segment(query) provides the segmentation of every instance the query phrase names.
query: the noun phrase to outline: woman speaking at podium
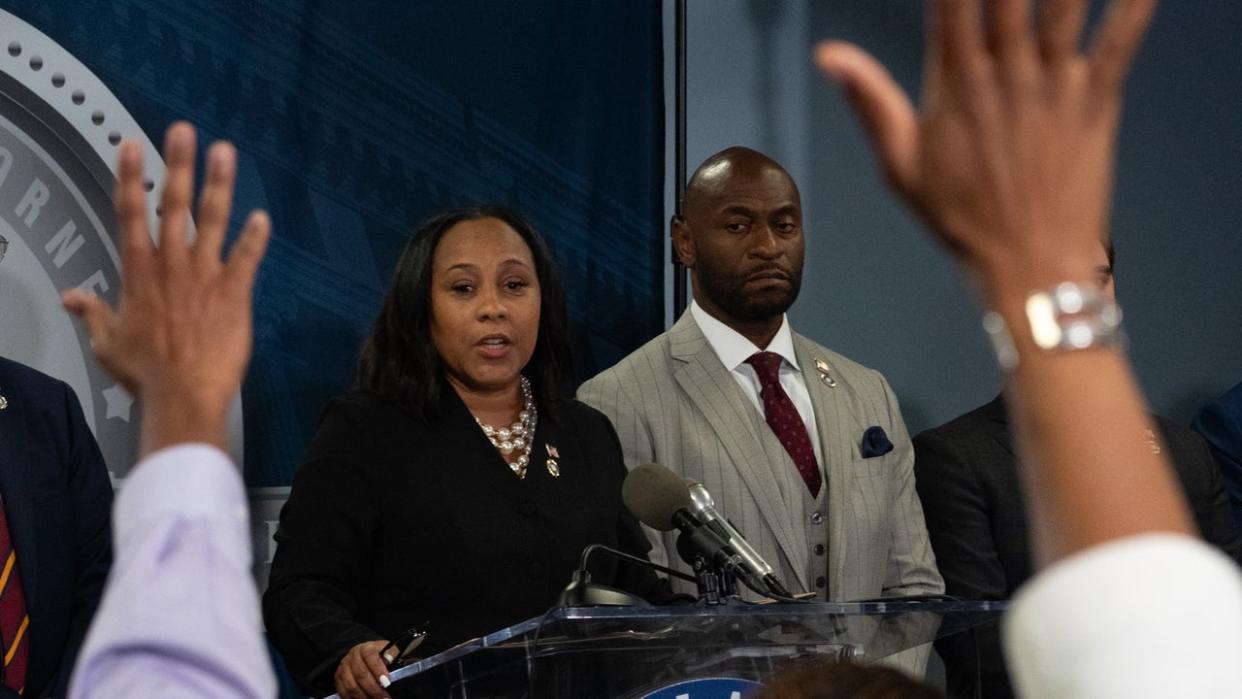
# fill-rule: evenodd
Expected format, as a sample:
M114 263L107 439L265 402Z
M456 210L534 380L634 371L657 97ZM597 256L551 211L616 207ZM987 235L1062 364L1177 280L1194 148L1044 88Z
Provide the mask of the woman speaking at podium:
M354 697L386 697L387 675L379 652L407 629L427 623L428 635L418 654L425 656L547 611L569 580L584 547L599 542L642 556L649 546L636 521L624 510L620 493L625 471L617 435L604 415L572 399L565 387L570 360L563 295L545 244L519 216L501 207L453 210L426 221L405 248L378 318L360 356L357 390L330 402L295 479L276 534L278 545L263 606L268 634L305 690ZM643 595L655 590L655 575L628 566L612 569L602 564L594 578Z

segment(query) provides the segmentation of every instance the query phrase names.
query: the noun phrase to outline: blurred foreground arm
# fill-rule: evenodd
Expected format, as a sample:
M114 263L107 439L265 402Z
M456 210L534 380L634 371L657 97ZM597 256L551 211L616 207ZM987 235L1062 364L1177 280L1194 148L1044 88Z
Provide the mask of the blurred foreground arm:
M144 458L126 481L118 497L114 521L116 558L101 607L88 634L73 680L70 697L220 697L253 699L276 697L276 685L262 633L257 594L250 569L252 563L247 498L234 463L219 449L200 443L175 445Z
M1192 525L1165 458L1149 448L1145 430L1152 428L1124 356L1108 348L1052 353L1035 346L1023 308L1028 295L1065 281L1091 280L1093 256L1107 228L1123 77L1154 9L1155 0L1114 0L1086 55L1077 51L1088 0L1046 0L1039 3L1038 32L1031 27L1031 0L935 0L930 2L922 114L918 113L881 65L856 47L833 41L819 46L819 66L842 83L868 131L890 182L956 256L980 287L984 302L1003 316L1021 358L1006 390L1023 461L1037 563L1045 564L1092 545L1126 535L1156 531L1190 533Z
M815 56L821 68L841 84L867 131L888 180L967 269L987 305L1003 317L1019 357L1006 391L1013 420L1037 566L1052 566L1017 597L1007 633L1018 689L1039 696L1154 696L1174 682L1183 696L1214 696L1220 687L1242 686L1235 659L1242 654L1242 581L1225 558L1189 538L1194 528L1165 457L1148 445L1149 418L1125 357L1110 347L1052 353L1036 347L1025 311L1027 296L1060 283L1090 281L1092 255L1107 230L1123 80L1154 12L1155 0L1112 0L1084 53L1079 48L1089 5L1088 0L933 0L929 1L922 105L919 113L881 65L858 47L839 42L822 43ZM1134 595L1117 595L1118 586L1136 591Z
M197 238L190 244L187 234L193 188L195 134L188 124L174 124L166 136L167 183L163 192L158 248L149 236L142 180L141 150L134 143L122 143L116 197L124 269L118 308L81 291L65 292L65 307L84 319L101 364L143 404L141 459L125 483L115 506L115 562L98 612L79 657L71 690L71 697L274 697L277 687L261 632L258 596L250 572L251 556L246 495L237 469L225 454L228 406L239 389L251 350L251 295L256 271L266 246L270 226L264 213L252 214L225 264L220 257L231 206L236 158L232 145L217 143L209 149L205 183L199 201Z

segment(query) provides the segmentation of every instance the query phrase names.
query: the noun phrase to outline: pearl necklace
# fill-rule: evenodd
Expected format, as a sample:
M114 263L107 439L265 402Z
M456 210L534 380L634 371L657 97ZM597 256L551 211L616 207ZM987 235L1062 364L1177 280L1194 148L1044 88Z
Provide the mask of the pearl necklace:
M510 468L519 479L524 479L529 462L537 420L537 413L530 381L524 376L520 376L520 385L523 398L523 408L519 414L519 420L508 427L497 429L489 425L484 424L476 417L476 422L494 447L500 452L507 462L509 455L516 451L521 451L516 461L509 463Z

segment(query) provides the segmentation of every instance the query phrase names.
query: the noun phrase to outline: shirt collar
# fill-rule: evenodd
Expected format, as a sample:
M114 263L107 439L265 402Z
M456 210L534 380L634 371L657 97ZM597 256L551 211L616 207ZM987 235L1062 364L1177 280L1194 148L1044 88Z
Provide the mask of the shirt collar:
M691 302L690 311L696 323L726 369L733 372L755 352L768 351L778 354L796 370L800 371L792 340L792 334L787 317L783 315L781 325L768 347L761 349L743 335L708 313L699 306L695 300Z

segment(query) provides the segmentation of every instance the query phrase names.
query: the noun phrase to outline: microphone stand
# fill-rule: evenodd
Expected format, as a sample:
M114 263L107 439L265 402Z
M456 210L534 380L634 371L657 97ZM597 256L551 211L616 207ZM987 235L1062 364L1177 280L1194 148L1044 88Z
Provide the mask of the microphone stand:
M693 564L696 574L696 579L700 601L706 605L711 606L728 604L731 599L738 598L736 583L736 578L729 570L716 570L705 557L699 555L694 558Z
M729 599L738 598L737 585L738 581L760 596L790 603L804 603L792 597L773 575L764 576L761 585L751 579L740 558L717 532L684 512L678 512L673 517L673 522L681 532L677 541L678 552L683 561L691 565L695 571L700 600L710 605L727 603ZM708 558L706 551L716 552Z

